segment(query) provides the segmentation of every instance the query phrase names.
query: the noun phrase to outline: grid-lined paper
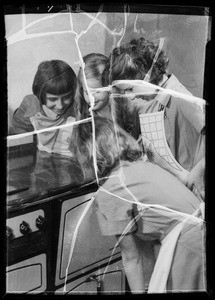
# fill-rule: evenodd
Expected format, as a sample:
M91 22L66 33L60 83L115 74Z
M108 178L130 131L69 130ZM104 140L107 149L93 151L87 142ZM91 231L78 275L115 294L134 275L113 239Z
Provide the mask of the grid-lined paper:
M139 114L141 130L142 139L144 140L145 138L151 141L154 145L155 149L159 154L162 157L171 165L175 168L179 170L182 170L182 166L176 161L167 143L165 134L164 123L164 111L159 111L161 112L147 113L143 114Z

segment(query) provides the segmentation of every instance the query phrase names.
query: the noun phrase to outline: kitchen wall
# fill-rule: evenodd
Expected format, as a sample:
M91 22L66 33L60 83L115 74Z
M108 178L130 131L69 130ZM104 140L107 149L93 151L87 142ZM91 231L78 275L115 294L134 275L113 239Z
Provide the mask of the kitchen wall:
M59 59L63 60L72 66L76 74L79 68L79 61L77 45L74 38L79 34L78 45L82 55L92 52L98 52L109 56L110 50L120 42L129 41L131 38L143 36L153 40L164 36L165 40L164 46L170 59L169 72L175 74L179 79L195 96L203 97L204 70L205 58L205 49L208 38L208 22L209 20L207 15L190 15L163 13L156 12L150 13L145 13L142 5L142 10L127 14L120 12L104 12L100 13L94 12L81 13L73 12L70 19L69 14L64 12L58 13L39 13L5 14L5 25L6 31L5 35L7 42L7 68L8 76L7 80L8 90L8 120L9 126L13 111L19 106L24 96L32 93L32 82L39 63L44 60Z

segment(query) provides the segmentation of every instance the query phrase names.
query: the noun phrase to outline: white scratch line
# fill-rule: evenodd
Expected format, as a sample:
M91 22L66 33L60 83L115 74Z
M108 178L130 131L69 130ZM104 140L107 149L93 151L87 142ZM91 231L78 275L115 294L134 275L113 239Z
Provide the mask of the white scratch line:
M169 212L172 216L172 218L174 218L180 221L183 221L183 218L185 218L189 217L193 221L198 223L202 223L203 221L203 220L195 216L191 215L190 214L177 211L174 210L158 204L147 204L130 200L124 198L115 194L110 192L101 186L98 189L112 196L114 196L122 200L130 203L137 204L145 209L146 208L154 209L156 213L156 208L161 210L164 212L160 212L161 215L168 216Z
M118 35L118 36L122 35L123 29L119 30L121 31L117 33L117 32L114 31L116 30L111 30L101 21L97 19L97 16L96 18L89 14L85 12L80 11L80 13L87 16L93 20L96 20L96 22L106 29L111 35Z
M71 262L75 244L77 236L78 230L82 221L89 209L95 198L96 192L91 199L84 210L77 224L72 240L68 264L66 270L65 282L63 291L66 292L66 285L68 274L69 266ZM90 92L87 85L85 73L84 71L85 65L79 46L78 41L80 37L84 34L95 24L95 20L93 20L88 26L86 30L81 32L79 35L76 32L75 42L77 47L80 64L83 70L83 76L86 86L88 92L90 96L90 99L91 109L94 105L94 98ZM93 147L93 151L94 155L93 156L93 160L95 172L97 183L99 183L98 179L97 168L97 162L95 152L96 154L95 145L96 147L95 140L95 126L92 109L90 112L91 113L91 117L90 119L92 123ZM73 29L73 24L72 15L70 14L71 29L72 27Z
M93 115L93 113L91 110L92 116L92 128L93 144L93 162L94 168L97 184L99 185L98 173L97 162L96 147L95 129L95 123Z
M151 73L155 63L156 63L156 61L159 55L162 50L164 43L165 38L160 38L159 45L158 49L157 49L156 53L152 62L152 64L150 68L145 76L144 80L147 80L148 78L148 81L151 76Z
M14 34L8 37L7 36L8 45L10 45L17 42L27 39L30 35L30 38L36 36L34 37L40 36L41 32L40 34L26 34L25 30L37 24L46 20L48 20L54 18L60 14L61 13L55 13L42 18L38 19L34 21L33 21L27 25L23 28L18 31ZM58 32L48 32L47 35L52 33L53 34ZM64 15L67 15L69 13L64 13ZM63 31L63 33L67 32L69 31Z
M24 11L24 6L22 6L22 27L25 28L26 26L26 17Z
M104 280L105 275L107 271L113 255L115 250L123 238L125 234L127 234L132 227L134 223L138 221L142 216L146 210L147 209L151 209L151 206L155 206L155 205L143 205L145 206L143 210L141 211L139 211L138 215L135 216L133 220L130 221L123 231L120 237L117 241L111 253L111 255L108 261L108 263L104 271L103 275L102 280ZM195 222L197 218L197 223L202 224L200 223L204 223L202 219L195 216L198 212L198 208L194 213L190 215L185 213L184 214L184 218L179 219L181 223L182 222L187 223L189 219L195 220ZM115 196L124 200L128 201L129 202L133 202L120 197L118 197L119 196L112 194ZM109 192L103 189L105 191L109 193L110 194ZM166 207L162 207L165 209L166 209ZM127 186L126 189L127 190L128 190ZM161 205L157 205L156 206L160 206ZM130 194L132 194L131 191ZM136 202L136 201L134 202L135 204ZM101 190L101 187L100 188Z
M137 22L139 15L140 14L136 14L134 24L134 32L139 32L137 29Z
M182 98L196 104L200 105L204 105L206 104L206 100L203 99L198 97L180 92L175 91L171 89L163 88L161 87L145 81L143 80L116 80L112 82L112 86L114 86L118 84L123 83L131 85L141 87L139 86L143 86L143 95L144 93L144 85L147 87L151 88L154 90L155 88L163 93ZM125 94L122 95L118 94L114 94L120 97L125 97ZM140 91L135 94L141 94L141 91Z
M124 5L124 20L123 33L121 37L117 43L117 47L119 47L124 36L126 31L127 21L127 14L126 9L127 5Z
M49 13L50 11L53 7L52 5L48 10Z
M56 130L62 128L73 126L74 126L91 121L93 119L91 117L78 121L73 122L60 125L51 127L38 130L37 130L30 132L23 133L14 135L11 135L7 136L7 139L10 140L14 140L20 138L21 138L35 134L38 134L44 132Z
M90 201L87 204L87 205L84 210L76 226L73 236L70 250L68 263L67 265L65 277L65 282L63 292L66 292L66 284L68 275L69 267L69 266L71 262L74 249L75 244L77 237L78 231L82 221L84 221L83 220L91 205L95 199L95 197L98 191L92 196L92 197Z

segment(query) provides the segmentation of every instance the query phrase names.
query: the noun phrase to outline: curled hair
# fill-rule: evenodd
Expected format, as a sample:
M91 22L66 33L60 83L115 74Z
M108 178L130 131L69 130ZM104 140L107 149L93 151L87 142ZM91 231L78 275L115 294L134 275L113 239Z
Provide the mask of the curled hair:
M122 80L127 79L133 80L138 79L143 80L145 76L152 66L152 70L150 78L150 83L158 85L166 71L168 65L169 59L165 55L164 51L161 50L156 61L154 63L153 61L159 46L158 44L155 44L141 37L141 38L132 40L128 43L122 45L114 49L111 54L108 58L107 63L105 69L103 73L103 84L111 84L115 80Z
M77 84L77 78L72 68L65 62L61 60L52 60L48 61L44 61L39 64L37 71L34 78L32 89L34 96L35 94L42 104L46 104L46 93L50 93L54 95L58 95L70 92L71 90L73 98L74 97Z
M87 79L92 78L94 78L100 81L102 86L102 74L105 67L105 65L107 58L105 55L98 53L91 53L83 57L84 65L85 63L84 72ZM75 97L76 109L76 118L79 119L83 119L89 117L89 106L86 102L84 98L83 91L83 68L81 67L78 73L78 84Z
M142 152L140 147L137 141L129 134L118 125L111 120L100 116L95 116L94 120L95 122L95 142L96 156L98 176L100 179L104 177L109 175L111 171L119 166L120 160L129 161L136 161L142 156ZM73 132L73 136L72 141L70 145L70 150L74 153L75 157L81 166L83 173L86 178L88 174L94 174L93 155L94 155L93 150L92 122L90 121L74 127Z
M139 118L136 111L131 109L131 105L127 98L120 98L114 97L110 102L112 101L111 111L114 118L119 125L125 130L131 134L138 139L139 133L136 128L139 128ZM107 58L105 55L98 53L91 53L83 57L83 59L85 66L84 70L86 79L94 78L100 81L102 86L107 86L104 84L102 84L102 77L104 69L106 65ZM78 74L78 84L76 92L75 99L76 119L78 120L88 118L90 115L89 110L89 106L84 98L83 91L83 70L81 67Z

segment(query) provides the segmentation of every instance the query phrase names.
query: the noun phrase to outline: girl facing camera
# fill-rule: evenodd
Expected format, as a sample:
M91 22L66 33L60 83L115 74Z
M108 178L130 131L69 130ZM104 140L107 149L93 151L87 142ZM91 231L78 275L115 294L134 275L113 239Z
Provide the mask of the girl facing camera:
M34 77L32 88L33 94L25 96L19 108L14 112L13 119L13 126L11 130L11 134L17 134L25 132L30 132L71 123L75 121L74 108L73 106L75 93L77 84L77 78L72 68L65 62L61 60L50 60L41 62ZM69 142L69 138L73 127L69 126L67 127L41 132L37 134L38 149L48 152L54 152L70 156L72 156L71 152L68 150Z

